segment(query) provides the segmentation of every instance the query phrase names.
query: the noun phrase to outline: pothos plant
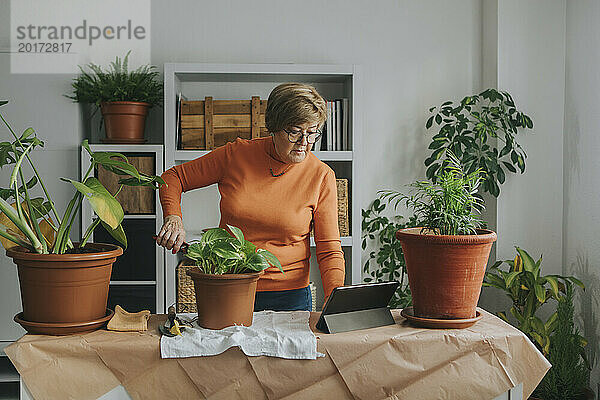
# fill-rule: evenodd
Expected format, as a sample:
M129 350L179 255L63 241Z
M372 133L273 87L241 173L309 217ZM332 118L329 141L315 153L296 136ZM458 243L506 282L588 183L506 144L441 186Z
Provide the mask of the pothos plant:
M369 243L374 247L363 267L363 273L370 275L364 278L364 282L378 282L395 280L401 282L390 303L391 308L403 308L411 305L412 300L406 272L405 262L402 248L400 242L395 239L395 233L400 229L419 226L414 215L404 222L403 216L397 215L390 217L383 215L389 203L378 192L378 196L366 210L362 210L362 250L366 249Z
M245 239L242 231L238 227L227 225L233 234L222 228L212 228L205 231L199 241L189 244L186 256L192 260L205 274L237 274L251 272L260 272L272 266L276 267L283 273L281 263L272 253L264 249L257 248L254 244Z
M74 187L77 190L61 216L58 211L37 168L31 158L31 151L45 146L33 128L28 128L18 136L0 112L0 117L12 136L14 140L0 142L0 166L13 165L8 188L0 188L0 234L4 248L18 245L29 251L42 254L60 254L82 251L97 226L101 224L118 241L126 247L127 240L121 224L124 212L119 202L115 198L124 185L133 186L145 186L155 188L165 183L160 177L141 173L120 153L106 152L92 152L86 139L81 144L91 157L91 163L82 181L60 178ZM89 202L96 216L76 246L71 240L70 232L78 212L84 199ZM99 166L121 176L119 189L113 195L91 174ZM30 165L33 175L30 179L26 179L24 168L26 164ZM43 195L35 198L33 193L39 183ZM0 106L6 105L9 101L0 101ZM15 201L12 206L9 201Z
M432 153L424 162L427 167L426 177L435 181L437 172L443 165L443 155L446 150L451 150L469 174L478 169L483 172L483 190L497 197L500 192L499 184L504 184L506 177L506 171L513 173L525 171L525 160L527 156L523 148L515 139L520 129L530 129L534 127L531 118L517 109L513 99L509 93L490 88L476 95L464 97L460 102L446 101L438 107L432 107L428 110L431 114L426 123L426 129L430 129L434 124L439 127L429 146Z
M509 312L516 321L518 329L525 333L547 357L551 344L551 336L557 326L557 311L550 315L545 322L536 314L541 306L552 300L557 302L565 295L567 285L573 283L584 289L583 282L572 276L550 275L541 275L542 256L536 261L523 249L516 247L517 254L513 260L497 261L486 273L483 286L493 287L504 291L511 300L512 304ZM499 312L498 315L508 323L509 319L506 312ZM505 269L499 268L504 264L509 267Z

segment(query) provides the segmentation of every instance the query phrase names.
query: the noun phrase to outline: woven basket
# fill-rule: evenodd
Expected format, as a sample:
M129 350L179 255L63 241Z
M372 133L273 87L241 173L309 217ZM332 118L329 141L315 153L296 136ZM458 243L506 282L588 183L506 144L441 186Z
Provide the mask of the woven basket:
M177 284L176 291L176 312L181 313L192 313L197 312L197 308L195 298L195 291L193 282L190 276L186 275L186 271L193 268L198 268L194 265L184 265L191 262L187 259L183 259L179 264L176 269Z
M190 260L184 259L179 264L176 269L177 284L176 297L176 312L181 313L193 313L197 312L194 285L192 280L186 273L186 271L192 268L198 268L193 265L186 265L186 262L190 264ZM309 283L312 300L312 311L316 311L316 286L311 282Z
M348 201L348 179L336 179L337 192L338 208L338 221L340 236L350 236L349 224Z

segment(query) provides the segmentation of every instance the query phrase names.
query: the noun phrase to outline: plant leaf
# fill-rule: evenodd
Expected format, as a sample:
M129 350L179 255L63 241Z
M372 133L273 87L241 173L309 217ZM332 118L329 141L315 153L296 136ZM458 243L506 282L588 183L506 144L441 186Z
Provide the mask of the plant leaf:
M111 228L110 226L103 221L100 221L105 230L116 240L123 245L126 250L127 248L127 238L123 228L121 224L118 225L116 229Z
M90 203L94 211L102 221L109 225L112 229L116 229L123 219L124 213L120 204L104 187L96 178L91 177L87 179L85 184L74 180L62 178L61 179L71 183Z

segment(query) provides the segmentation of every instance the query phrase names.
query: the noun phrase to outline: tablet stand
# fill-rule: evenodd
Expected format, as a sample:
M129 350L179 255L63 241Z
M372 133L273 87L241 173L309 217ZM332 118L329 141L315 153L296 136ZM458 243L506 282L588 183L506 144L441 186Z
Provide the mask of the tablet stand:
M323 316L324 326L316 326L320 329L327 333L337 333L370 328L394 324L395 322L388 307L376 308L325 315Z

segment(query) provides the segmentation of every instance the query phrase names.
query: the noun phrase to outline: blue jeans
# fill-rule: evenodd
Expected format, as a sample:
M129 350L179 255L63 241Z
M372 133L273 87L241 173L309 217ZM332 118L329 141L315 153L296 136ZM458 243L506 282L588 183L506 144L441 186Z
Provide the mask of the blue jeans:
M276 311L288 311L301 310L312 311L312 297L310 291L310 287L307 287L299 289L278 291L266 291L256 292L254 310L255 311L271 310Z

